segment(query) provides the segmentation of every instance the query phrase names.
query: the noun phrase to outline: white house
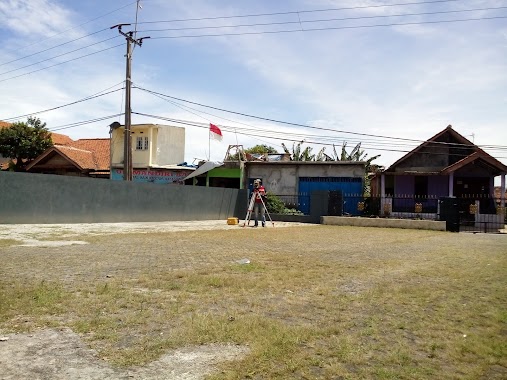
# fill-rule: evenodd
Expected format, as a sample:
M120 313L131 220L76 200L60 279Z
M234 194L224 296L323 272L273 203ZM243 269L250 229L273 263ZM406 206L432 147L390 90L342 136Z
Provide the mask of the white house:
M138 182L144 182L167 183L179 182L194 170L187 167L176 166L184 161L185 137L185 128L167 125L151 124L136 124L131 126L132 146L132 161L133 181ZM115 180L119 180L123 179L124 139L124 126L111 129L111 179Z

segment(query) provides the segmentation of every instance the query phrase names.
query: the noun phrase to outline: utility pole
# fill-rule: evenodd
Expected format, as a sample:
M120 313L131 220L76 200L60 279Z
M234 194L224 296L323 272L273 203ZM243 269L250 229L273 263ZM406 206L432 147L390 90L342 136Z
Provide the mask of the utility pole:
M125 119L124 142L124 162L123 179L126 181L132 181L132 148L131 125L131 87L132 83L131 78L131 69L133 46L132 44L142 46L142 40L151 37L144 37L137 39L133 39L134 32L131 31L126 33L122 31L122 26L128 26L131 24L119 24L111 27L110 29L118 28L119 33L125 36L127 43L126 66L125 102Z

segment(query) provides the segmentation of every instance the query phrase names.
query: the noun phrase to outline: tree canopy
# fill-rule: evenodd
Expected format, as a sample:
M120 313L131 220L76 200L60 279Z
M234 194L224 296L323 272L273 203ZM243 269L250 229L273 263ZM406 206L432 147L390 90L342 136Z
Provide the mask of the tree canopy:
M26 122L16 122L7 127L0 129L0 153L2 156L10 159L10 167L15 171L22 171L28 162L34 159L47 149L53 145L51 134L46 127L46 123L42 123L39 118L29 117Z
M267 153L270 154L274 154L278 153L276 149L271 146L270 146L264 144L260 145L256 145L252 147L245 149L245 153L256 154L263 154Z

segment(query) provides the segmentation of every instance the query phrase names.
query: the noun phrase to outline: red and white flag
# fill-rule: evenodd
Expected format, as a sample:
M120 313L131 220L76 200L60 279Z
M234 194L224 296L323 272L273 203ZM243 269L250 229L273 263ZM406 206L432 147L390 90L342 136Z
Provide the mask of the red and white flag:
M222 133L218 126L215 125L210 123L209 132L210 133L210 137L216 140L221 141L222 141L223 137Z

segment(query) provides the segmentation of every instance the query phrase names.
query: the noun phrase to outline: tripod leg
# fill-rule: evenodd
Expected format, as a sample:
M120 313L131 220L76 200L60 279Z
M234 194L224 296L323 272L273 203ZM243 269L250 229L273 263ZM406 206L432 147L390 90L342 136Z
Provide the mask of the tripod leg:
M249 202L247 213L245 217L245 220L243 226L244 228L248 222L248 226L249 225L251 218L252 213L254 205L255 197L254 199L254 194L253 194Z
M266 214L267 214L270 221L273 227L274 227L274 223L271 218L266 206L264 201L263 201L261 197L261 201L264 208Z

